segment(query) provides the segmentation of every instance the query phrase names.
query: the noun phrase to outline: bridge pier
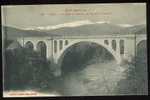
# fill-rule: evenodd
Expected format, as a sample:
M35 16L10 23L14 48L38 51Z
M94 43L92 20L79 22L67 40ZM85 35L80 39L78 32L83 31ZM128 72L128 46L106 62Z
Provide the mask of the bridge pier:
M135 56L136 48L136 43L135 39L129 38L129 39L125 41L125 47L123 59L129 62L133 62L132 61Z
M53 61L51 61L50 68L54 76L57 77L61 76L61 66Z
M33 42L32 41L33 45L33 50L36 51L37 51L37 45L36 47L37 43Z

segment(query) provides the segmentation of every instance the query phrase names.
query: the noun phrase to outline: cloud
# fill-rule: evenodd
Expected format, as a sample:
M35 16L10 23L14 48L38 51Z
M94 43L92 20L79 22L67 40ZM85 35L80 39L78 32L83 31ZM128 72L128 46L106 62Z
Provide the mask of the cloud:
M118 26L125 27L131 27L135 25L127 24L117 24Z
M106 23L111 23L108 21L99 21L95 23L101 24Z

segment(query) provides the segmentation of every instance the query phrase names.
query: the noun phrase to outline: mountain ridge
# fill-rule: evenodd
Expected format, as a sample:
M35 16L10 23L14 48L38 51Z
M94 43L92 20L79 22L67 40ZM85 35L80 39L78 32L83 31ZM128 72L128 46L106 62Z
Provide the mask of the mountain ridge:
M44 36L59 36L66 35L73 36L86 35L84 36L91 35L99 35L116 34L146 34L146 26L145 24L137 25L130 27L123 27L116 25L108 23L103 23L101 24L88 24L75 27L63 27L58 29L48 30L25 30L21 29L8 26L2 26L3 30L4 28L4 33L7 34L8 39L16 39L18 37L26 37L35 36L39 37Z

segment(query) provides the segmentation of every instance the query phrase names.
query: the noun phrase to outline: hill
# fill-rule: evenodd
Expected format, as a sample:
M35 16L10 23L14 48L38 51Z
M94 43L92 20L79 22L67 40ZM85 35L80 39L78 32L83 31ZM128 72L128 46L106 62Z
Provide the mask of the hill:
M130 27L126 28L126 31L127 29L129 33L134 34L132 33L141 34L146 34L146 25L144 24L140 24L142 25L137 25Z
M53 30L48 30L44 31L44 32L56 35L78 35L76 36L81 35L86 35L84 36L89 35L98 35L107 34L111 34L122 33L120 32L125 31L124 28L116 25L105 23L101 24L92 24L80 26L74 27L65 27Z
M146 34L146 25L138 25L131 27L121 27L121 26L108 23L104 23L100 24L90 24L74 27L64 27L56 29L46 30L26 30L14 28L13 27L3 26L5 34L7 34L7 38L9 39L13 39L13 40L17 38L18 37L24 37L37 36L35 37L40 36L40 37L43 36L55 36L53 35L57 36L66 35L74 36L85 35L85 36L90 35L99 35L116 34L136 34L134 33L139 34Z
M37 31L33 30L35 31L30 30L30 31L19 29L7 26L2 26L2 27L4 30L4 34L7 35L7 38L10 39L14 40L15 39L18 37L22 37L35 36L43 36L48 35L48 34L41 32Z

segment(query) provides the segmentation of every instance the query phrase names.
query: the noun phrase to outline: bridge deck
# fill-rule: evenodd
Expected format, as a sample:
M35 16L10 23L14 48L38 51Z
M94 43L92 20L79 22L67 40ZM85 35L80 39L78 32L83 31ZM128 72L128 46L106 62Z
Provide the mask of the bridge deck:
M78 36L47 36L37 37L33 36L29 37L23 37L21 38L27 39L31 39L32 41L33 38L36 39L34 38L38 39L42 39L40 38L45 39L84 39L93 38L91 39L95 38L93 39L98 38L129 38L142 37L146 37L146 34L137 34L139 35L133 34L123 34L125 35L121 34L122 35L118 34L114 34L116 35L96 35L90 36L92 35L88 36L82 36L84 35Z

